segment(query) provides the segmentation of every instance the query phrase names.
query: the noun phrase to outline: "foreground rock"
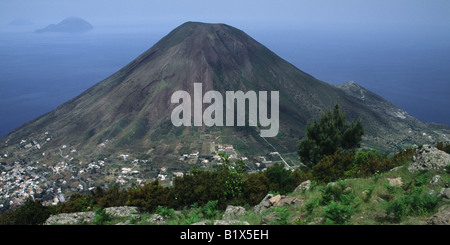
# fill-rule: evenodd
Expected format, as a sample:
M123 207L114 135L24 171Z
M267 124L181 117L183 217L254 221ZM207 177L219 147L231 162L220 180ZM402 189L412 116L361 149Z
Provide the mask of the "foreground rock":
M442 198L450 199L450 188L442 188L439 194L439 196L444 197Z
M232 205L228 206L224 213L222 217L223 220L234 220L239 218L245 216L246 212L245 208L238 206L230 206Z
M166 221L164 219L161 215L157 214L154 214L154 215L150 217L147 221L155 225L167 225Z
M389 185L392 186L399 186L403 185L402 178L400 177L396 177L398 178L387 178L388 182L389 180Z
M92 210L87 212L63 213L56 215L52 215L46 220L45 225L55 225L53 224L66 225L87 224L93 221L95 214ZM113 207L105 208L105 213L113 217L132 217L136 219L140 219L140 216L136 213L138 213L137 207L125 206L121 207Z
M53 225L55 224L64 225L87 224L92 221L95 215L94 212L90 211L88 212L64 213L56 215L53 215L48 218L44 224L45 225Z
M427 223L433 225L450 225L450 207L446 207L446 208L433 215L432 217L428 219Z
M308 180L303 182L299 185L298 185L294 191L294 192L298 192L304 190L308 191L310 189L311 185L311 180Z
M213 225L250 225L247 221L231 220L213 220L215 221L211 224ZM207 221L201 221L191 224L192 225L209 225L210 223Z
M105 208L105 213L115 217L134 217L136 218L138 212L138 208L137 207L129 206L123 206L121 207L111 207Z
M450 163L450 154L447 153L429 145L424 145L421 149L417 149L415 155L413 156L412 163L408 167L409 172L414 172L422 170L426 170L445 171L448 167Z
M296 204L298 200L294 197L287 197L279 195L274 196L273 194L267 194L264 198L259 204L254 207L254 213L257 214L261 214L267 210L277 206L282 206Z

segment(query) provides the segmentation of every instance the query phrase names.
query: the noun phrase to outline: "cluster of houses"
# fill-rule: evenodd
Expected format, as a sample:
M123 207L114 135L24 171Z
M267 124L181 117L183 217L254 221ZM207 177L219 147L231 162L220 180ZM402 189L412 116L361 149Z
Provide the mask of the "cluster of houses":
M158 180L164 182L164 181L168 183L169 186L173 185L173 182L174 178L179 177L183 177L184 175L184 173L180 172L175 172L169 173L167 172L167 168L163 167L160 170L160 172L157 177Z
M69 165L67 163L63 162L59 162L54 166L49 166L47 167L53 171L53 173L58 174L64 172L68 169L69 169Z
M199 152L197 151L195 152L194 152L190 154L183 154L179 159L180 161L184 161L188 159L189 159L199 158Z
M245 156L238 157L238 154L237 154L235 149L234 149L233 145L226 145L218 144L216 145L217 149L215 153L212 157L212 159L220 164L221 160L221 156L218 154L223 153L227 155L228 155L230 160L234 159L244 161L244 162L249 161L249 158ZM273 163L272 159L268 161L266 156L258 156L255 163L256 167L260 167L263 163L265 165ZM188 159L197 158L199 157L197 152L193 152L195 153L187 154L183 154L179 159L180 161L184 161ZM269 157L273 159L275 157L280 157L280 156L279 152L270 152ZM209 160L205 159L201 159L201 163L209 163Z
M139 177L140 171L138 170L133 170L138 163L147 163L148 161L149 160L145 160L135 159L131 161L132 167L123 167L120 169L120 173L117 177L115 182L121 185L129 184L130 180L135 179L137 184L139 185L143 184L144 180L144 179ZM129 161L130 159L130 155L128 154L121 154L120 153L119 158L124 161Z
M218 146L217 144L218 149L218 153L224 153L228 155L229 157L229 159L237 159L237 154L233 146L234 145L226 145L224 146L219 144ZM214 159L219 159L221 158L217 155L214 155Z
M131 178L132 178L140 173L138 170L133 170L133 168L126 167L122 167L124 168L121 168L121 174L117 176L116 182L122 185L127 184ZM139 185L140 184L143 182L143 179L139 178L137 178L136 181Z
M76 149L71 149L66 145L62 145L59 149L63 160L58 162L54 165L40 164L44 169L37 169L29 164L28 165L18 162L6 164L7 163L0 163L0 210L6 205L12 206L21 204L28 197L34 198L47 194L46 196L53 199L48 200L44 200L43 204L54 205L60 202L64 202L64 196L60 187L65 188L69 182L73 181L83 183L78 186L78 190L85 191L86 188L90 189L87 184L80 180L80 176L87 176L95 170L105 169L105 161L101 160L91 162L87 164L73 164L71 155L77 152ZM205 158L201 157L199 151L195 151L188 154L184 154L179 157L179 161L191 161L191 162L207 164L211 161L221 163L221 158L218 153L224 153L228 155L230 159L239 159L243 161L248 161L248 157L242 156L239 158L233 145L223 145L219 144L215 146L215 152L211 155ZM140 171L135 168L139 162L146 163L149 161L136 159L131 161L129 154L120 154L117 158L121 161L126 162L126 166L120 168L115 182L123 185L128 184L132 181L140 185L146 180L142 178ZM183 172L170 172L164 167L160 169L156 178L161 181L171 185L175 177L183 177ZM40 144L33 140L22 140L19 144L23 149L40 150L43 144L52 140L47 131ZM61 183L56 183L50 184L44 176L53 174L70 175L70 180L61 178ZM265 156L260 156L255 166L259 167L261 163L266 164L272 162L267 160ZM11 158L12 154L1 153L0 158ZM269 156L279 156L279 152L271 152Z
M105 166L105 162L101 160L92 162L84 167L70 163L73 158L68 155L78 151L75 149L71 149L66 145L62 145L59 149L61 154L59 155L66 160L57 162L56 164L40 164L39 161L33 164L18 162L8 163L2 162L0 168L1 172L0 177L0 210L6 206L13 206L22 204L27 198L40 199L44 205L56 205L57 203L65 201L62 189L66 186L68 181L77 181L80 179L73 174L78 175L85 173L91 173L91 170L97 170ZM35 140L21 140L19 144L23 150L40 150L42 145ZM45 176L50 175L71 175L70 180L58 179L61 181L56 181L52 184L47 180ZM44 142L50 141L49 133L46 131ZM4 153L1 158L10 158L12 154ZM80 184L76 190L83 190L87 187ZM71 153L63 156L63 150ZM44 168L37 169L37 164ZM45 152L41 154L45 157ZM41 199L43 196L45 200Z
M0 208L2 208L6 205L4 204L12 206L19 205L28 197L34 198L34 196L42 193L46 191L47 185L45 181L41 179L41 177L29 171L34 169L31 166L24 167L17 163L12 166L8 166L2 167L2 171L0 175L0 200L8 200L6 204L5 202L0 203Z
M24 139L21 140L19 144L22 147L27 150L33 148L39 150L43 147L41 146L46 143L51 141L51 137L49 136L49 132L45 132L43 136L44 136L43 141L40 142L43 144L38 143L36 140L32 140L28 141ZM6 144L5 146L9 145L7 140L5 143Z

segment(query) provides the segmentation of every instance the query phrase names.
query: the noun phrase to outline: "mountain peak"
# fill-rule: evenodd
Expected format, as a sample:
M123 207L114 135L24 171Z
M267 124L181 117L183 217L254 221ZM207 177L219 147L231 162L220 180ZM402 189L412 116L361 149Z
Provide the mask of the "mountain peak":
M258 53L265 53L264 57L267 62L272 62L280 59L269 50L242 31L225 24L213 24L198 22L186 22L173 30L137 59L131 66L139 65L152 64L146 71L151 70L159 70L163 76L182 76L184 73L184 84L179 88L187 89L192 82L200 82L206 84L208 89L213 89L213 81L215 76L227 73L238 73L242 75L251 77L252 70L251 59L256 57ZM236 79L223 78L220 82L222 88L232 88L231 84L237 82Z
M0 141L5 143L0 144L1 162L21 162L36 169L36 173L44 173L52 169L54 173L47 176L48 183L54 183L56 191L60 186L63 193L71 192L73 187L80 186L85 190L98 185L127 182L121 177L115 177L133 165L137 173L132 178L149 180L159 177L159 169L187 172L194 166L203 169L215 168L215 162L205 164L203 160L211 159L223 149L235 158L245 157L251 161L249 165L254 170L263 155L272 158L271 152L278 152L284 156L281 160L293 167L298 167L300 163L296 153L299 140L305 133L306 124L319 117L323 111L333 108L337 100L350 121L361 117L365 130L362 146L389 151L401 149L416 144L424 144L442 138L440 132L450 135L448 128L434 129L409 116L391 103L352 82L342 85L344 88L319 81L290 64L253 39L242 31L224 24L208 24L197 22L187 22L172 31L147 51L120 70L54 110L21 126ZM212 90L226 96L227 92L248 92L279 91L279 132L276 137L262 138L260 132L264 129L261 125L225 126L175 126L171 120L171 115L179 103L172 103L172 95L180 90L195 97L195 83L201 83L201 96ZM202 99L200 105L200 112L206 111L211 105ZM185 159L184 155L195 152L194 157ZM247 113L250 106L240 104ZM67 184L60 183L60 180L67 180Z
M173 46L181 43L185 43L184 47L190 50L198 48L216 47L217 48L224 45L228 46L227 49L236 48L244 46L260 46L260 44L242 31L228 25L220 23L215 24L199 22L186 22L172 31L158 42L157 47L163 44L166 46Z
M222 144L233 144L241 146L240 153L250 156L276 150L282 152L295 152L299 137L303 136L306 124L319 116L325 110L333 107L337 100L352 121L361 116L366 128L367 137L372 137L372 145L385 144L385 136L396 134L401 144L413 142L412 138L401 134L413 125L419 131L425 126L409 117L401 118L389 112L396 112L398 108L352 82L342 85L350 89L343 89L318 80L300 70L284 60L242 31L225 24L211 24L199 22L186 22L170 32L152 47L119 71L52 111L20 127L8 135L9 142L19 142L23 139L39 139L47 131L54 136L50 142L45 141L45 150L59 152L60 145L69 145L84 153L86 158L99 152L97 145L106 145L102 152L109 155L126 152L140 154L149 152L157 156L176 155L202 149L204 155L209 155L213 138L218 138ZM182 90L192 95L194 91L194 83L202 83L203 92L214 90L224 95L227 91L279 91L280 133L277 137L270 138L270 145L261 139L258 127L230 127L226 128L201 126L197 127L175 127L170 120L171 111L178 105L170 102L174 92ZM165 163L177 164L176 160L163 159ZM202 103L203 110L208 107L208 103ZM202 140L205 136L209 141Z

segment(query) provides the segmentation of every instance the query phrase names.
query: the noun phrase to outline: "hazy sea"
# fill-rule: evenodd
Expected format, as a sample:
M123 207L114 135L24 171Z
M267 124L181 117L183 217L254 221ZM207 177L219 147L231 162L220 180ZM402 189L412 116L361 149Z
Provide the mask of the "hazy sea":
M450 124L450 115L449 111L450 99L450 33L422 33L377 32L339 32L331 30L306 30L244 30L251 36L300 69L325 82L339 84L352 80L387 99L422 121ZM95 29L89 32L80 34L17 32L0 32L0 137L4 136L20 125L54 109L59 105L76 96L120 69L149 48L171 30L152 30L147 28L134 30L120 29Z

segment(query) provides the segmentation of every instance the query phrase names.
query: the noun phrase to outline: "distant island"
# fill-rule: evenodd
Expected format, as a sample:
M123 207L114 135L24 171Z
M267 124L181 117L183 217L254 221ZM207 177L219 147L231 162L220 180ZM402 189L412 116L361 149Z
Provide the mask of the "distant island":
M59 23L55 25L56 24L51 24L46 27L42 29L38 29L37 28L36 33L52 32L63 32L72 33L85 32L90 30L94 27L88 22L81 18L77 17L68 17L63 20Z

